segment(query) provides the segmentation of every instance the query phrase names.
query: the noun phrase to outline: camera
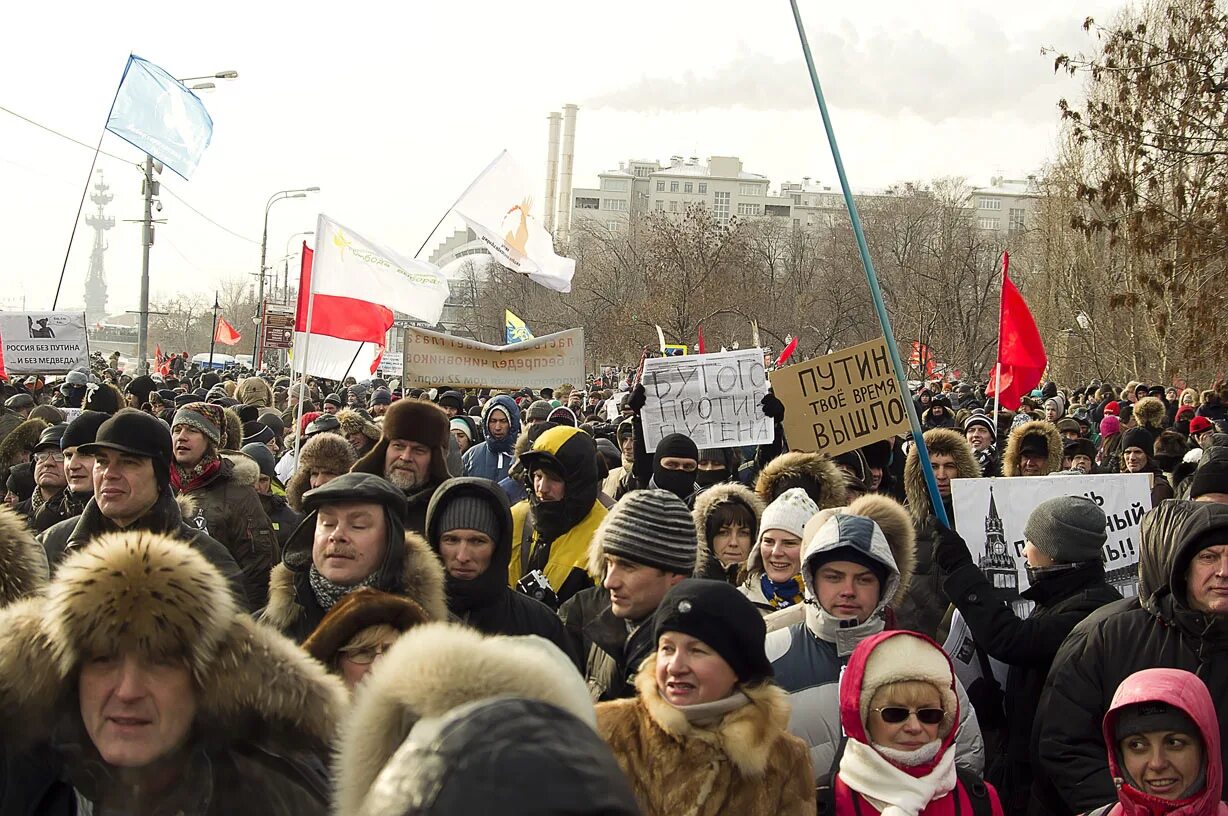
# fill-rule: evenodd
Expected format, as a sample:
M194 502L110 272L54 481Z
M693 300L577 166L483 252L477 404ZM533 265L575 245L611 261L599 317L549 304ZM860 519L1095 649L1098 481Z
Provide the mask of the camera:
M517 590L545 604L551 608L557 610L560 604L557 596L545 574L540 570L533 570L520 578L517 584Z

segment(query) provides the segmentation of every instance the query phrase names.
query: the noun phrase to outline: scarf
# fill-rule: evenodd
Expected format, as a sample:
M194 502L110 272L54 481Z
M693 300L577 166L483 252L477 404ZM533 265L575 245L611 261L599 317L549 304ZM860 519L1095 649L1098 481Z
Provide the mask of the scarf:
M183 468L176 462L170 471L171 483L176 493L180 494L193 491L207 485L221 468L221 460L215 452L206 452L205 456L194 466L190 468Z
M796 575L784 582L778 583L772 580L765 572L760 576L760 588L769 605L774 609L784 609L795 605L801 602L805 588L801 575Z
M872 747L854 739L848 738L837 775L851 790L862 795L884 816L918 816L933 801L956 789L957 779L954 756L955 751L948 747L929 774L921 777L914 777L894 764Z
M342 597L355 590L363 587L375 585L378 577L378 571L357 584L350 586L342 586L331 581L318 572L313 563L309 570L309 582L318 603L326 611L332 608Z
M732 694L719 700L687 706L672 706L682 713L690 724L699 727L704 727L712 725L723 719L725 715L741 708L750 703L749 699L743 692L735 690Z

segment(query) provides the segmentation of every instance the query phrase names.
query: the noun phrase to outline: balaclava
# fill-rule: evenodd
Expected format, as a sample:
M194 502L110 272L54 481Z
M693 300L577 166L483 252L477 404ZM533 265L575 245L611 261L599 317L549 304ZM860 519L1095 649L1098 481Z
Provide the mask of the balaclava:
M684 501L695 491L696 471L668 470L661 465L662 460L671 457L698 460L699 456L697 447L693 440L683 434L675 433L665 437L658 443L654 455L652 484L657 488L669 491Z

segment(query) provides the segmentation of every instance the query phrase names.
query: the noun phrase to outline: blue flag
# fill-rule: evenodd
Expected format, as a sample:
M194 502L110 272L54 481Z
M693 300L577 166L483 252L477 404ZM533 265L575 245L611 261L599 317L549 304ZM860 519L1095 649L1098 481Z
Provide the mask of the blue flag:
M505 309L505 343L510 344L526 341L534 338L534 334L528 328L523 320L510 311Z
M200 99L190 90L161 68L134 55L130 55L107 123L106 128L164 164L186 180L195 171L212 136L212 120Z

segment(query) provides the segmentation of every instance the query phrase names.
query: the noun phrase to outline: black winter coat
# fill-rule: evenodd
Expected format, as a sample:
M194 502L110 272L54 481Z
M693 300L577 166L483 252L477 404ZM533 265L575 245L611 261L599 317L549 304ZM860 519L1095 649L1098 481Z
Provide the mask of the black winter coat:
M562 622L552 609L538 600L504 586L499 594L489 603L475 607L458 616L461 621L485 634L514 636L535 635L547 639L562 650L578 669L582 668L578 654L571 639L567 635Z
M639 665L657 647L653 636L654 624L651 616L631 633L625 621L613 615L607 589L597 586L581 591L562 605L559 614L574 645L574 649L582 658L586 682L594 703L634 697L636 693L634 682Z
M1071 632L1059 650L1045 684L1036 717L1032 746L1035 772L1030 814L1077 814L1115 800L1117 793L1108 765L1101 725L1118 685L1134 672L1156 666L1182 669L1197 674L1207 686L1218 711L1228 711L1228 616L1203 615L1187 604L1186 572L1196 553L1210 542L1221 542L1228 531L1228 504L1196 504L1179 530L1166 590L1161 588L1150 609L1125 602L1113 605L1123 609L1115 614L1095 613ZM1228 752L1228 717L1220 717L1221 752Z
M1047 576L1022 594L1036 604L1026 620L1018 618L1007 601L1001 600L978 566L968 562L945 577L944 590L968 624L976 644L992 657L1010 666L1005 689L1005 730L1002 755L992 758L986 775L999 791L1005 813L1026 814L1031 786L1030 742L1035 714L1051 663L1069 632L1092 611L1121 598L1120 594L1106 583L1102 565L1094 562L1064 573Z

